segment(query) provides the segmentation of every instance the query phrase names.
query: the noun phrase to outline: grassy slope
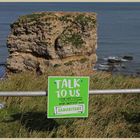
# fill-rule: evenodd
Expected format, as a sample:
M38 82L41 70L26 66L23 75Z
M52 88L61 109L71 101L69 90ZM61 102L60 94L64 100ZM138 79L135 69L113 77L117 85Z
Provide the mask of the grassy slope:
M89 117L85 119L47 119L47 97L1 97L0 100L6 102L7 108L0 110L0 137L140 137L140 94L130 94L128 95L90 95L89 108ZM16 75L11 77L7 80L0 82L0 90L4 91L7 90L47 90L47 75L38 77L30 74L23 74L21 75ZM140 88L140 78L125 77L121 76L117 76L113 77L108 74L102 73L97 73L91 76L90 85L90 89L102 89L135 88Z

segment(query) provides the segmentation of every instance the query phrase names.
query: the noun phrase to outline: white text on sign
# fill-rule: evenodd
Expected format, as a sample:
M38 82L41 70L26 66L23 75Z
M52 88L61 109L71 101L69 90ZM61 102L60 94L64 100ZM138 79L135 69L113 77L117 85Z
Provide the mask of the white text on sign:
M58 90L57 93L57 97L59 98L63 97L61 98L68 96L66 95L71 95L69 96L73 97L76 96L74 97L79 97L80 95L80 90L78 89L80 86L80 82L79 84L80 80L81 79L75 79L71 80L69 79L66 79L62 80L55 80L56 86ZM69 88L69 90L64 89L66 88Z

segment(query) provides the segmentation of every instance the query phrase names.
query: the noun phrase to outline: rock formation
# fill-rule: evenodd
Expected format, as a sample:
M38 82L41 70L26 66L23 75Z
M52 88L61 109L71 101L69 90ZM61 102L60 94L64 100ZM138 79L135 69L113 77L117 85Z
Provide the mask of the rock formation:
M38 13L33 13L33 14L20 17L17 21L11 24L11 32L9 36L7 41L7 45L9 49L9 56L7 60L7 73L17 73L29 70L29 71L33 71L41 74L48 71L51 67L52 68L62 71L71 71L75 74L79 75L83 74L88 71L92 71L94 65L96 61L96 54L95 52L97 44L97 34L96 15L97 14L93 13L69 12L42 12Z

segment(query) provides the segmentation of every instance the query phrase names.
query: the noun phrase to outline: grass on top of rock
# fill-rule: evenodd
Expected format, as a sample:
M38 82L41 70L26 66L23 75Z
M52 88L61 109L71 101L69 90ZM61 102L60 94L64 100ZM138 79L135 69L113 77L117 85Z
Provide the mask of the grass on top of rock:
M40 17L41 19L43 17L47 14L45 13L41 12L43 13L37 13L29 14L24 16L20 16L19 19L19 21L22 21L27 20L31 22L34 21L38 21Z
M67 36L67 34L62 37L62 39L63 43L67 43L65 44L70 43L77 48L80 48L84 46L83 44L85 43L83 39L82 40L82 35L78 33L71 33L73 34L68 34Z
M73 16L69 14L59 17L59 19L60 21L68 23L68 22L72 22L72 19L71 19Z
M120 94L116 95L90 95L89 102L89 118L58 119L47 119L47 97L1 97L0 102L5 102L7 106L5 109L0 110L0 137L18 137L31 138L36 137L40 138L53 137L88 137L125 137L129 138L134 137L140 137L140 94ZM48 75L65 75L67 74L51 70L48 74L37 76L31 73L16 74L11 76L7 79L0 81L0 91L47 91L47 81ZM90 77L90 89L117 89L136 88L140 88L140 78L137 78L125 76L111 76L110 74L102 73L96 73ZM73 75L70 72L69 75Z
M85 14L82 14L78 15L75 19L75 21L79 26L80 24L83 30L85 27L95 27L96 25L96 19L92 17L88 16L83 15Z

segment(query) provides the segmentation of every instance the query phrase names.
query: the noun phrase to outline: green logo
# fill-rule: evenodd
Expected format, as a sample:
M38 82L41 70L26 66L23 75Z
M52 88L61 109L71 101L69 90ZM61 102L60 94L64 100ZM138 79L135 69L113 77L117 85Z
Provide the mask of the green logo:
M74 77L70 76L66 77L62 76L58 77L59 76L49 76L48 81L48 118L61 118L80 117L88 117L88 110L89 84L89 77Z

